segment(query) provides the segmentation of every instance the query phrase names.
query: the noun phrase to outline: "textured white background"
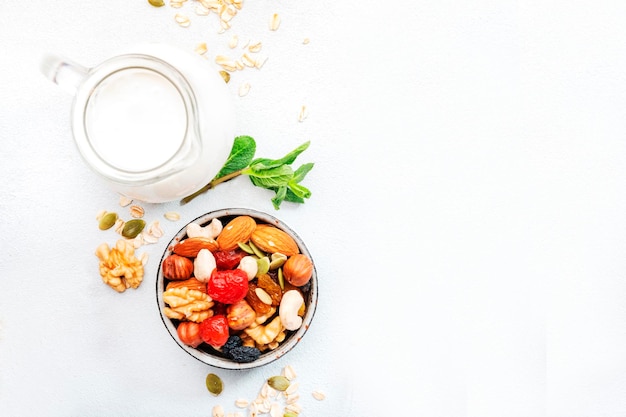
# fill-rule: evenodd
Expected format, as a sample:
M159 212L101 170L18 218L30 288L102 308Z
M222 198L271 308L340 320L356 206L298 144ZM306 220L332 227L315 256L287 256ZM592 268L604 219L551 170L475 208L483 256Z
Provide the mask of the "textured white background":
M154 9L144 1L36 1L0 4L0 40L3 62L0 66L0 226L0 416L207 416L217 401L233 412L236 397L253 398L264 379L290 363L298 371L304 416L626 416L626 25L625 1L511 1L507 0L358 2L247 0L228 33L218 36L215 19L194 17L188 29L176 26L173 8ZM210 56L226 51L230 35L261 40L268 61L262 70L236 73L229 85L238 111L237 134L252 135L258 142L257 156L278 157L308 139L313 144L298 160L317 163L304 182L315 194L304 206L287 205L274 213L268 194L240 178L181 208L176 203L145 205L147 220L161 219L168 238L186 222L208 211L226 207L248 207L276 214L303 237L314 257L320 279L320 300L314 324L296 350L266 368L244 372L219 371L227 386L217 400L204 388L204 377L211 369L190 357L171 341L158 316L154 291L156 267L169 238L143 249L151 255L142 287L119 295L100 282L94 250L100 242L115 242L115 233L98 231L94 215L102 209L119 210L116 196L104 188L79 158L69 131L70 98L37 71L43 52L62 53L90 67L124 46L145 41L164 41L192 50L201 42L208 42ZM277 11L283 23L276 33L267 31L268 18ZM161 214L176 209L183 215L180 223L167 223ZM249 96L238 98L237 87L247 80L252 86ZM327 399L319 403L309 395L314 388L326 391ZM302 104L311 114L303 124L296 121Z

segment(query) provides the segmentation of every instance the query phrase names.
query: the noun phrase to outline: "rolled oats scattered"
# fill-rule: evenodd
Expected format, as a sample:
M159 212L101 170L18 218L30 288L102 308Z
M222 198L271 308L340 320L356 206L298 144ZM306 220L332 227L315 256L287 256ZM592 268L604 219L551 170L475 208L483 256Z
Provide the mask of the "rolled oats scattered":
M131 204L133 200L125 196L120 196L119 203L119 204L121 207L125 207Z
M299 114L298 115L298 120L299 122L303 122L308 116L308 112L307 107L303 105L300 110Z
M244 408L248 407L249 403L249 401L245 399L237 399L235 402L235 406L239 408Z
M256 60L255 66L257 69L261 69L267 60L269 58L265 57L264 58Z
M119 234L122 234L123 229L125 225L125 221L123 219L119 218L118 218L114 226L114 230Z
M177 13L175 16L175 20L179 25L180 26L185 28L189 27L191 23L189 17L180 13Z
M233 35L229 41L229 42L228 46L232 49L236 48L238 44L239 40L238 36L237 35Z
M212 417L224 417L225 415L224 410L222 406L218 404L219 405L215 405L212 410Z
M100 210L96 215L96 220L99 221L106 215L107 211L108 210Z
M238 93L240 97L246 96L249 92L251 87L249 83L246 82L242 84L241 83Z
M202 4L197 4L195 10L195 14L199 16L205 16L209 15L211 11L206 7Z
M270 20L269 27L271 31L275 31L279 28L281 21L280 16L276 13L274 13L271 18Z
M262 43L260 42L255 42L255 43L248 45L247 50L248 48L248 51L255 53L260 51L262 47Z
M271 404L269 413L271 417L282 417L282 411L279 403L275 402Z
M291 365L288 365L283 368L282 375L284 376L291 381L295 379L297 376L295 372L295 371Z
M174 211L169 211L164 214L164 217L168 220L172 221L176 221L180 220L180 214Z
M309 44L310 43L310 39L308 38L304 38L302 43L305 45Z
M324 400L326 396L325 395L324 393L318 390L316 390L312 392L312 396L317 400L320 401Z
M208 50L207 45L204 41L203 43L198 44L195 50L195 52L201 55L205 55Z
M132 205L130 208L130 213L131 217L136 218L142 218L144 215L145 211L143 208L143 207L136 205Z

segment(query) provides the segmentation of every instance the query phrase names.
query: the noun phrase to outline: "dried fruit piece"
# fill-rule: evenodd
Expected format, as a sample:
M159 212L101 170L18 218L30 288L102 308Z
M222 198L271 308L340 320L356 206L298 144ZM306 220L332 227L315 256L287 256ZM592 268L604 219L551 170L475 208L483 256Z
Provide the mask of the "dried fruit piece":
M274 376L270 377L267 381L268 385L278 391L284 391L289 387L290 383L290 382L285 376L279 375L278 376Z
M139 235L143 230L146 224L146 222L142 219L132 219L125 223L121 233L122 236L128 239L133 239Z
M220 234L217 238L217 242L220 250L231 250L237 248L239 242L247 242L257 226L255 220L249 216L242 215L234 218L225 226Z
M220 395L223 389L223 383L220 377L213 373L209 373L206 378L206 386L209 392L212 394L216 396Z
M227 319L224 315L216 315L203 320L200 324L200 336L204 342L216 348L223 346L228 341L229 333Z
M240 262L244 257L248 255L247 253L237 247L237 249L227 250L221 250L214 253L217 268L223 270L233 269L238 266Z
M278 252L283 254L289 256L299 253L299 248L294 239L285 232L273 226L265 224L259 224L251 235L249 240L260 249L268 253L273 253Z
M254 347L246 346L239 346L229 350L227 356L234 361L240 363L245 363L252 362L259 358L261 352L258 348Z
M273 280L270 275L266 274L262 274L257 277L257 283L258 287L262 288L271 298L271 305L276 306L280 305L281 299L283 294L280 285Z
M259 298L256 292L256 288L259 288L253 283L249 283L249 287L248 292L245 298L248 303L256 312L257 316L261 316L266 314L270 312L272 308L271 305L263 303Z
M207 286L207 292L209 296L215 300L225 304L232 304L245 298L248 292L248 279L246 273L239 269L221 271L216 269L213 272Z

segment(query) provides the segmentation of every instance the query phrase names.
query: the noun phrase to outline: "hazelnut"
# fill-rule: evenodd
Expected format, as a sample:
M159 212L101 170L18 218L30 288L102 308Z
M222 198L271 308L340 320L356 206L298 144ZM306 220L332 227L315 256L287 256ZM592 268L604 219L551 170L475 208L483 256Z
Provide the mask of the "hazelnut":
M164 259L162 265L162 269L164 277L171 280L185 280L190 278L193 272L194 266L192 261L188 258L176 254L172 254Z
M295 254L288 258L283 267L283 274L289 283L295 286L303 286L311 279L313 270L313 265L311 260L306 255L300 254Z

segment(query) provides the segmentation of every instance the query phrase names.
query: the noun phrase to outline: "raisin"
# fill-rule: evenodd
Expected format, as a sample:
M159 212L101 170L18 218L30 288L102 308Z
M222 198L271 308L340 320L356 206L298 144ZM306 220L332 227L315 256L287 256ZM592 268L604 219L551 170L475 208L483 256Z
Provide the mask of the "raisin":
M227 356L234 361L240 363L245 363L254 361L259 358L261 352L258 348L254 347L244 346L239 346L232 348L228 351Z
M227 341L222 347L222 352L227 355L230 350L234 348L242 346L242 341L240 337L236 335L234 335L229 337Z
M274 281L268 274L262 274L257 277L257 286L265 290L270 296L272 300L272 306L279 306L282 298L282 290L279 284Z
M261 316L266 314L270 312L272 307L269 305L264 303L260 300L256 294L255 289L258 287L252 282L248 284L248 290L247 294L245 298L248 303L256 312L257 316Z

